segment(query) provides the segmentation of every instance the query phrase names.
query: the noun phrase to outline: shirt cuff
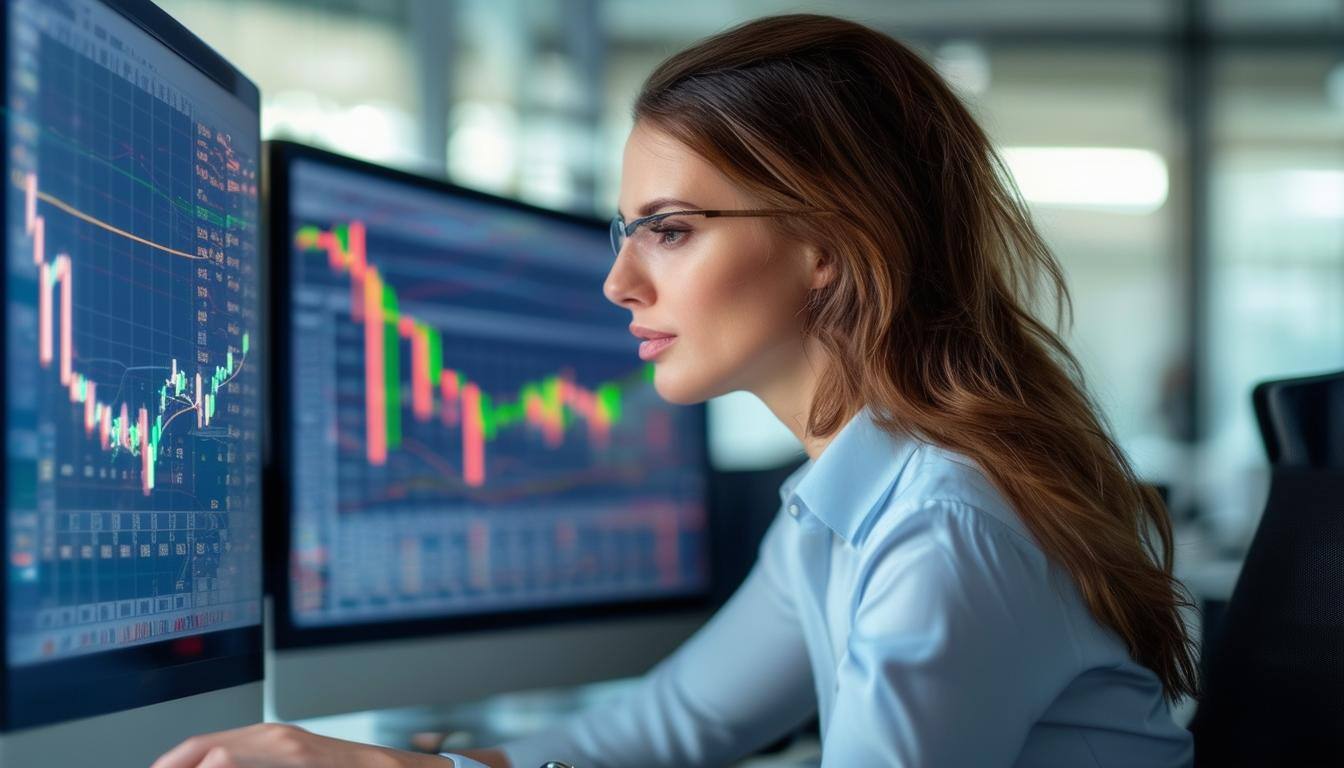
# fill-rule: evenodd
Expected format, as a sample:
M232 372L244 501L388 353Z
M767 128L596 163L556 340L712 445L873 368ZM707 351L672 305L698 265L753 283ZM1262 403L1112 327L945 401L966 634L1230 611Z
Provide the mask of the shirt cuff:
M450 759L454 768L489 768L478 761L453 753L439 753L439 756Z

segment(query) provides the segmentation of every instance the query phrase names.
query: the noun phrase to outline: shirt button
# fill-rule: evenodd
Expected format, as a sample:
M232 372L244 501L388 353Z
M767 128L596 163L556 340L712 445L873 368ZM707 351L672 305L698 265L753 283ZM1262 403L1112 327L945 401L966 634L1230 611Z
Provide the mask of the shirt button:
M790 504L787 508L788 513L793 517L796 518L799 516L800 512L799 508L797 504Z

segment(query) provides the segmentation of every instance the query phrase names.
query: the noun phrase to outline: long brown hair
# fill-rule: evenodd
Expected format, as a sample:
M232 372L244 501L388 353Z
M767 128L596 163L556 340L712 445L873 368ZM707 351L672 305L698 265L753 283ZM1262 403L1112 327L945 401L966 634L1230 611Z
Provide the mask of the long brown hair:
M787 233L817 245L836 266L836 278L813 294L807 308L806 332L817 339L829 358L809 415L808 432L823 437L836 433L860 406L868 405L884 429L910 433L974 459L1013 505L1048 557L1070 574L1096 621L1119 634L1134 659L1156 673L1169 699L1196 692L1197 679L1190 641L1179 612L1190 603L1172 573L1172 531L1165 506L1154 490L1140 483L1087 393L1079 365L1059 336L1033 313L1042 298L1053 299L1055 325L1072 318L1064 277L983 130L933 68L897 40L855 23L825 16L790 15L759 19L705 40L663 62L647 80L634 108L635 117L670 134L713 164L767 207L836 211L836 215L800 216L775 220Z

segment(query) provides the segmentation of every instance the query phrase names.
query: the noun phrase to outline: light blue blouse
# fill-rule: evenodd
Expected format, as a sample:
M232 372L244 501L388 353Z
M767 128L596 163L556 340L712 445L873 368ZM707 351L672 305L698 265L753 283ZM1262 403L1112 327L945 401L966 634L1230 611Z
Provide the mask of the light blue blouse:
M645 676L624 701L578 715L561 728L504 746L514 768L532 768L554 758L585 767L720 765L760 747L819 712L825 768L880 766L1189 766L1194 755L1190 733L1174 724L1155 674L1131 660L1120 638L1094 621L1067 574L1049 562L1010 506L972 461L942 448L880 430L865 409L851 420L816 460L804 464L780 489L782 508L761 545L758 562L736 594L697 634Z

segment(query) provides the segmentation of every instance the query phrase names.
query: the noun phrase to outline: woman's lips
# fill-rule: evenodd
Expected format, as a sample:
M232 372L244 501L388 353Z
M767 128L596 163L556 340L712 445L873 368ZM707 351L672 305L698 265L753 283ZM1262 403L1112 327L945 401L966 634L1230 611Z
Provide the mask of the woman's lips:
M677 337L674 335L659 338L646 340L639 345L638 353L641 360L646 361L653 360L675 341Z

